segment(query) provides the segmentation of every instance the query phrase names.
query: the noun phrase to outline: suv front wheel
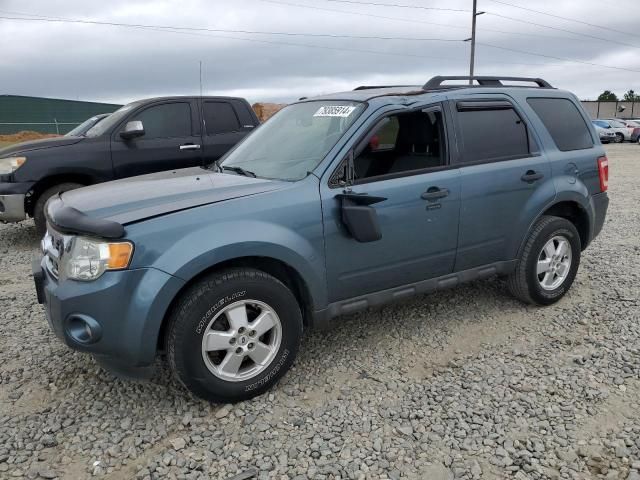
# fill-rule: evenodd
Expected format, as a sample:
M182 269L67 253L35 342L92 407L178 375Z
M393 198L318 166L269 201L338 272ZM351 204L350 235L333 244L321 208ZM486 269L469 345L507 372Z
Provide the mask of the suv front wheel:
M515 297L527 303L542 305L550 305L562 298L572 285L580 263L581 243L576 227L569 221L563 218L552 216L542 216L535 224L524 246L515 271L511 273L507 279L507 284L510 291Z
M213 402L228 403L246 400L265 392L281 378L291 366L296 356L302 334L302 315L295 296L282 282L262 271L242 268L215 273L197 282L186 291L171 314L167 339L167 353L170 366L181 382L197 396Z

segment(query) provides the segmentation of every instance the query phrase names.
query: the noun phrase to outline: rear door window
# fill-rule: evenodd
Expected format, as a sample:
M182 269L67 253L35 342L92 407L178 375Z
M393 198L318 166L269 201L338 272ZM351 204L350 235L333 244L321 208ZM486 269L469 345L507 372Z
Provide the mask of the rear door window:
M479 102L459 102L457 115L459 128L462 141L462 162L467 163L497 161L519 158L530 156L530 142L526 126L518 114L508 102Z
M221 101L206 101L204 104L204 118L207 135L213 135L232 132L240 130L240 124L238 118L234 109L230 103Z
M568 99L562 98L530 98L526 99L528 103L538 116L548 131L560 151L570 151L575 150L588 149L593 147L593 141L585 120L574 103Z

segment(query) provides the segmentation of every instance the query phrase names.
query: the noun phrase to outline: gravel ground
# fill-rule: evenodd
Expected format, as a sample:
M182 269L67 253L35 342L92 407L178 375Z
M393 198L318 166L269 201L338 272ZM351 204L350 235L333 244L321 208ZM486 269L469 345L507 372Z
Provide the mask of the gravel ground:
M101 478L326 479L366 478L475 479L599 478L640 480L640 188L640 148L636 145L607 146L611 165L610 208L604 232L585 253L574 287L560 303L546 308L528 307L510 298L501 280L482 281L344 318L330 331L307 334L294 369L268 394L240 405L212 406L191 397L161 366L151 382L137 383L117 379L99 368L91 357L68 350L50 333L41 307L36 303L29 266L37 242L31 223L0 226L0 478Z

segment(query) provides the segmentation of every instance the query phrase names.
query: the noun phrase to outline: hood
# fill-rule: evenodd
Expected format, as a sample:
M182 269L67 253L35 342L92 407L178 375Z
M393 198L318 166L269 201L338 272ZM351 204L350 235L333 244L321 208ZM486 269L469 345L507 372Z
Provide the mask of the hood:
M274 190L284 187L287 182L245 177L239 175L213 172L197 167L145 175L101 184L67 192L61 195L61 199L65 206L71 207L90 217L111 220L123 225L149 218L195 207Z
M70 145L83 141L84 137L54 137L52 138L48 138L23 142L0 149L0 159L11 155L19 154L35 150Z

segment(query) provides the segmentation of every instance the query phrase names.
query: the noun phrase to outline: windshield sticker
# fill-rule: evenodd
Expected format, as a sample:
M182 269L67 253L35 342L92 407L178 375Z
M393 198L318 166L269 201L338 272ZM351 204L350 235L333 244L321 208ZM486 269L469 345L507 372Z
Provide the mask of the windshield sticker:
M341 117L345 118L349 116L356 108L356 106L348 106L332 105L330 106L324 106L320 107L314 115L314 117Z

